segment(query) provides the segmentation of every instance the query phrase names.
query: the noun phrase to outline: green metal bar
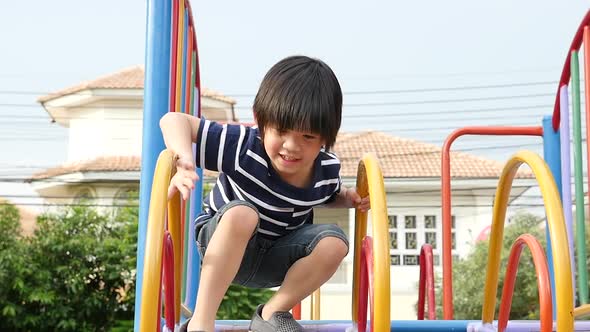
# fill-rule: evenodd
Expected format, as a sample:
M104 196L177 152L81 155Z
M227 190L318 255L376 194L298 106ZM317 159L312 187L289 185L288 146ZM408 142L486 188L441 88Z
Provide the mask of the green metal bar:
M572 96L573 116L574 148L575 191L576 215L576 237L578 281L579 304L588 304L588 280L586 268L585 227L585 214L584 199L583 176L581 121L580 79L578 51L571 51Z

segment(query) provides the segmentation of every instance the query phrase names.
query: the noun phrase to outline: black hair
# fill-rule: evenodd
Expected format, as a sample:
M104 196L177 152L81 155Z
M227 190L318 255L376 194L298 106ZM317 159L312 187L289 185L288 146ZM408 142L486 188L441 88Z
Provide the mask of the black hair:
M335 143L337 134L341 124L342 102L342 92L338 80L330 67L320 60L304 56L292 56L284 59L275 64L264 77L254 101L253 110L261 135L264 135L264 126L272 126L280 130L295 130L318 134L325 142L325 149L329 150Z

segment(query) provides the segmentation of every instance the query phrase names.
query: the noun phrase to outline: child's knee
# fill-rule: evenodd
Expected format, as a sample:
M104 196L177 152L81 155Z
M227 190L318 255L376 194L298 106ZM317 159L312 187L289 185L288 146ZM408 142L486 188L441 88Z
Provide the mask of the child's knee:
M325 258L327 262L333 262L339 264L346 256L348 252L348 244L343 240L337 237L333 236L329 236L320 240L316 246L313 251L321 255L320 256Z
M221 224L229 224L232 232L249 237L256 231L258 225L259 219L258 213L250 207L243 205L238 205L227 210L223 215L221 219Z

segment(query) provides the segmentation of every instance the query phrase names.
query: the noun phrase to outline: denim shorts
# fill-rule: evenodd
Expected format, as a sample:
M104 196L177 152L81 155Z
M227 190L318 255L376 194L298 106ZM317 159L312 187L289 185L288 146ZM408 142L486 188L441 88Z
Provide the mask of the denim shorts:
M310 254L320 240L326 237L335 237L341 239L348 245L348 240L342 229L334 224L306 224L301 227L282 237L275 239L269 239L262 236L256 231L247 245L242 262L233 283L253 288L268 288L280 286L289 268L298 260ZM237 206L247 206L258 211L250 202L236 200L228 203L220 208L216 214L205 222L200 223L195 229L198 249L202 259L205 254L207 246L223 214L231 208Z

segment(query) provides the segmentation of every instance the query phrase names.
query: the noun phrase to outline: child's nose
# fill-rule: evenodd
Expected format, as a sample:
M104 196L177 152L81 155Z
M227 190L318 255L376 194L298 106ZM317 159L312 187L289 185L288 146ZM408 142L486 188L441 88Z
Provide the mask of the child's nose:
M283 147L288 150L290 151L294 151L299 150L300 145L297 139L293 137L288 137L284 140L283 145Z

